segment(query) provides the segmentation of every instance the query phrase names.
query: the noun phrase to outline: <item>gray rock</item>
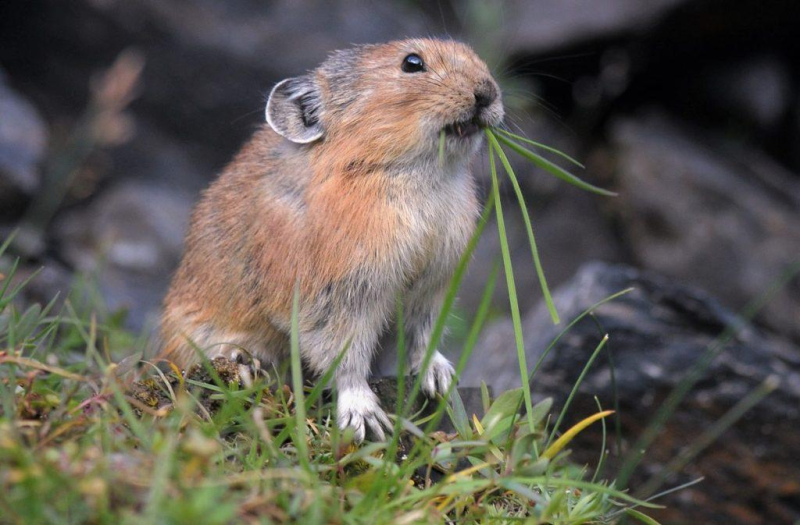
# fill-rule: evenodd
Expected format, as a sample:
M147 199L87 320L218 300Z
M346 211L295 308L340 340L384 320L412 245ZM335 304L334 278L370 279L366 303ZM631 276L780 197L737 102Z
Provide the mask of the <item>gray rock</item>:
M623 266L592 263L583 266L574 278L554 291L554 300L564 321L560 326L554 326L544 305L540 304L525 317L526 357L531 368L565 325L595 303L617 292L633 286L635 290L597 310L596 316L606 333L610 334L610 345L613 349L617 384L621 394L631 399L639 399L656 389L673 386L712 342L729 326L738 329L738 335L714 363L708 374L719 391L714 393L717 402L733 404L744 393L771 375L782 379L784 399L779 404L774 397L770 407L776 416L797 417L800 413L800 349L782 339L760 332L703 292L674 283L665 278ZM603 334L593 321L585 318L564 336L545 361L534 386L537 393L567 394ZM504 320L487 328L463 382L468 386L484 380L498 391L520 386L520 381L511 321ZM586 377L586 390L598 393L610 391L610 374L603 363Z
M90 272L97 278L100 290L109 310L124 308L129 312L128 325L135 330L154 322L172 273L179 261L184 233L187 227L193 195L164 185L128 181L117 184L102 194L89 207L71 212L60 219L54 230L62 245L62 257L80 272Z
M791 78L791 71L787 64L774 56L764 55L740 62L719 66L708 71L705 80L709 104L728 115L736 115L760 128L771 130L781 122L790 106L792 89Z
M0 70L0 219L7 219L21 211L25 207L21 204L36 191L40 184L39 165L45 152L47 141L47 130L44 122L33 105L7 85L2 70Z
M618 216L623 237L637 263L644 267L704 288L737 311L765 291L789 266L800 259L800 180L759 151L709 134L703 135L660 114L649 114L632 119L617 120L611 127L611 156L616 162L614 173L621 196L610 210ZM779 293L757 319L765 325L800 341L800 289L795 282Z
M123 48L134 47L143 53L146 63L142 81L142 91L134 110L140 115L146 114L161 127L207 144L223 160L250 133L254 122L262 122L266 96L273 84L285 77L302 74L319 63L333 50L357 43L377 42L428 32L422 12L409 3L378 3L367 0L350 0L334 3L321 0L291 1L234 0L222 2L208 0L184 0L175 2L110 0L81 0L68 4L50 0L38 8L35 17L26 14L24 7L9 7L10 16L19 11L21 28L10 38L12 46L38 48L48 41L65 42L69 45L44 46L49 49L42 55L38 81L43 85L80 92L85 91L85 80L95 70L105 67Z
M752 134L751 139L763 140L771 134L781 134L793 101L792 96L796 90L792 77L793 73L790 63L777 54L763 53L742 58L722 57L715 62L689 66L685 75L672 75L668 88L671 107L689 114L695 111L700 120L711 119L729 126L734 123L738 133Z
M557 344L534 379L532 389L535 397L554 396L556 409L563 403L604 332L611 334L607 347L613 358L623 436L635 440L667 394L729 326L737 333L716 357L645 456L639 477L633 480L634 487L643 480L642 474L658 472L663 464L694 440L726 411L768 377L779 380L779 388L689 466L690 477L707 476L707 481L666 504L680 517L691 516L701 523L760 523L793 522L798 516L791 502L800 496L800 488L784 481L800 477L800 467L793 458L800 443L795 424L800 416L800 349L785 340L762 333L700 290L679 285L665 278L626 267L592 263L583 267L572 281L557 289L553 297L565 322L571 321L592 305L618 291L631 287L635 290L595 310L601 329L588 317L576 324ZM505 319L487 327L461 384L474 385L484 380L498 392L520 384L512 324ZM593 398L596 394L605 409L613 406L613 392L608 353L601 353L590 369L568 414L564 428L597 410ZM554 327L543 304L523 319L527 365L531 368L563 326ZM591 428L573 445L578 461L596 462L596 451L601 438L598 428ZM690 478L669 481L677 484ZM739 505L726 504L738 499ZM616 454L609 459L614 466Z
M135 137L123 147L110 151L99 175L102 181L96 193L56 217L52 225L52 246L72 269L95 278L110 309L124 308L128 310L128 327L137 330L154 322L161 302L180 256L191 207L199 192L214 174L214 167L195 146L179 142L143 121L137 120Z
M578 0L545 0L536 2L518 1L509 6L505 21L507 34L514 35L509 44L512 53L542 54L598 40L606 40L618 37L644 33L676 8L689 2L686 0L658 0L647 2L635 0L602 0L589 3Z

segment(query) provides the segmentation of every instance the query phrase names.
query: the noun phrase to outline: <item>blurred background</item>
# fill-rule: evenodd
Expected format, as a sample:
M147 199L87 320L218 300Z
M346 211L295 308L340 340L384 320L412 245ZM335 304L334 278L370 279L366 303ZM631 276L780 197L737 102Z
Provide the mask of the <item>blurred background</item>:
M595 394L604 407L617 407L622 438L611 440L608 475L620 468L620 453L631 449L658 405L701 359L709 362L646 454L628 486L664 481L668 487L705 475L705 481L664 500L670 507L657 516L666 523L795 523L800 517L800 281L782 279L800 258L800 12L792 0L510 0L504 1L232 0L20 0L0 3L0 240L18 230L12 253L22 257L23 276L42 268L23 299L47 302L59 291L66 295L78 279L102 308L132 330L147 333L153 326L172 271L177 266L191 205L262 120L266 96L274 83L317 66L332 49L411 36L449 36L472 44L502 84L511 129L577 157L587 165L577 175L620 193L615 199L586 194L516 161L544 264L563 321L554 327L543 306L519 209L510 188L504 188L506 217L525 330L525 347L530 367L564 326L591 305L631 285L635 290L577 324L546 358L532 384L535 398L563 400L605 331L611 341L589 371L571 413L576 421L596 410ZM502 276L488 321L462 383L473 386L485 380L497 391L519 385L519 371ZM448 346L456 357L500 250L496 230L488 227L463 287ZM710 447L698 450L697 444L721 430L719 418L761 385L772 393ZM575 450L575 461L596 462L600 441L598 428L585 434ZM475 166L484 194L488 185L487 161L482 157ZM754 310L747 305L767 292L768 300Z

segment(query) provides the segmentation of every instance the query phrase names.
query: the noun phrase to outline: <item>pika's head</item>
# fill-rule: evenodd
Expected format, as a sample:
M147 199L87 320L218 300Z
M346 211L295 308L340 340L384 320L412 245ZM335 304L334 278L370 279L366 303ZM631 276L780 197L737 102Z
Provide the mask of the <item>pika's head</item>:
M469 46L458 42L430 39L411 39L376 45L366 45L335 52L318 68L305 75L284 80L276 85L270 94L266 110L267 121L274 131L292 142L303 144L332 144L342 156L350 156L355 160L380 163L407 162L439 155L441 133L445 135L445 152L450 159L468 157L477 150L484 127L499 125L504 113L500 91L487 66Z

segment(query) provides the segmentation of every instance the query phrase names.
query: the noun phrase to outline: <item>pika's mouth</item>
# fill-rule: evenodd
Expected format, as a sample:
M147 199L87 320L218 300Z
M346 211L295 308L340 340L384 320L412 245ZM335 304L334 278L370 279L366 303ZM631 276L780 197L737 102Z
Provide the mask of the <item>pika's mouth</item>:
M443 130L445 134L461 138L468 137L477 133L485 125L476 118L472 118L471 120L459 121L444 126Z

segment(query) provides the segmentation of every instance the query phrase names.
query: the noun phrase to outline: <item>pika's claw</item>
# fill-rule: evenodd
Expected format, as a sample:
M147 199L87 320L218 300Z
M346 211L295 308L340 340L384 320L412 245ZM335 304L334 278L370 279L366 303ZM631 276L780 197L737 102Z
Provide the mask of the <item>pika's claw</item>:
M443 395L446 394L452 382L455 371L452 365L447 358L437 351L434 354L428 368L425 372L422 383L422 390L430 397L435 397L436 393Z
M339 392L337 407L337 420L339 427L343 430L349 427L354 429L354 440L359 443L365 439L367 429L369 429L374 438L378 441L386 441L384 429L391 430L392 424L388 417L381 408L377 396L369 389L369 387L348 389Z
M237 364L239 375L244 385L248 387L252 386L253 380L261 375L261 361L242 348L235 347L224 351L221 355L230 361Z

